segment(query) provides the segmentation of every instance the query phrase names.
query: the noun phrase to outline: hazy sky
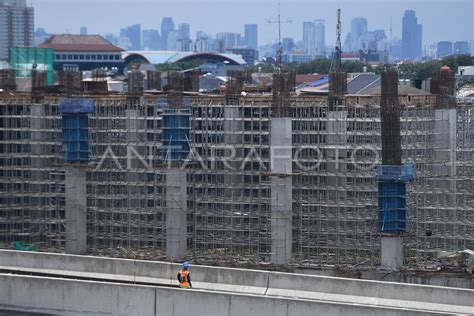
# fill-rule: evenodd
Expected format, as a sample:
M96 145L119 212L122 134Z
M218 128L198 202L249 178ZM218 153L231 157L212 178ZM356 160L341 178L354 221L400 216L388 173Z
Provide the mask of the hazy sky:
M236 32L243 33L244 23L257 23L259 27L259 44L275 42L278 38L276 25L267 23L268 20L276 20L278 12L278 0L117 0L28 0L35 8L35 27L45 27L48 32L59 33L78 33L81 26L87 26L90 34L118 33L121 27L138 23L142 24L142 29L159 29L163 16L173 16L175 24L190 23L192 38L199 29L212 34L219 32ZM323 18L326 22L326 45L333 45L335 41L336 10L339 6L342 11L343 41L350 27L350 20L355 17L364 17L368 19L369 30L385 29L388 37L391 17L393 22L393 36L401 38L401 23L404 10L411 9L416 11L419 23L423 24L423 43L428 45L441 40L474 40L474 0L339 0L281 0L282 21L292 18L292 23L283 23L283 36L294 37L297 41L302 38L302 22Z

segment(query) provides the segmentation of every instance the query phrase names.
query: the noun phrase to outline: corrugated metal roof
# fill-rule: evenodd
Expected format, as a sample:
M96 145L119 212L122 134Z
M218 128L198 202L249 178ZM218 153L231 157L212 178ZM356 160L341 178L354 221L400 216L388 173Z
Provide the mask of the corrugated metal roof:
M178 62L183 59L194 55L198 58L199 56L208 57L217 56L215 57L226 59L240 65L246 65L245 60L239 55L228 53L223 54L221 53L202 53L186 52L164 51L127 51L124 55L124 59L132 55L139 55L146 59L152 64L158 64L171 63Z
M369 73L363 73L348 82L348 94L357 94L380 95L381 93L381 79L380 75ZM430 95L430 93L416 88L414 87L402 84L399 84L398 89L399 95Z
M403 85L399 84L398 89L398 94L401 95L431 95L431 93L411 86ZM381 95L381 86L379 81L379 85L370 89L368 89L364 92L365 94L376 95Z
M121 52L125 50L112 44L99 35L76 35L65 34L61 35L53 35L42 44L38 46L41 48L51 48L56 51L79 52L84 52L88 51L93 52Z
M370 73L363 73L348 82L347 86L347 90L348 94L361 94L367 89L371 87L377 86L377 82L380 86L380 75L378 75Z

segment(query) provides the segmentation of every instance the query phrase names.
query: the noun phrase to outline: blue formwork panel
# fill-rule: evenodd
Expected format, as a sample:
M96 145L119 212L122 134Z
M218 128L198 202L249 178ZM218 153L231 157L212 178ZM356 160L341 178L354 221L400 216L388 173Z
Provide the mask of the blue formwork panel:
M62 114L78 114L95 113L95 101L91 99L69 98L64 98L59 103L59 112Z
M164 98L158 98L156 101L155 106L158 108L165 108L169 106L168 99Z
M413 164L407 164L403 165L377 165L377 177L379 181L411 181L414 176L414 169Z
M88 116L85 114L65 114L62 118L62 134L63 138L62 145L62 152L63 160L67 162L82 162L91 160L91 154L89 140L89 125Z
M189 144L190 124L190 114L189 109L164 109L162 116L162 138L163 146L165 150L163 154L164 155L163 159L170 160L181 160L187 158L190 150Z
M382 232L405 232L406 230L407 217L406 196L406 183L398 181L382 181L378 183L378 201L379 205L378 212L378 220L379 230Z

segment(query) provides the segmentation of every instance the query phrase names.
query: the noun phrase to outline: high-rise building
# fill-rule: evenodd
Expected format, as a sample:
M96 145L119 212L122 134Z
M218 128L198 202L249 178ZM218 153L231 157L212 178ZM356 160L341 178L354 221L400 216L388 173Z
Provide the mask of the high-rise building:
M88 35L88 28L86 27L81 27L80 30L80 35Z
M111 33L107 33L106 35L105 33L105 39L111 43L115 45L119 44L118 43L118 39L116 35L115 37L115 35Z
M142 49L145 50L159 50L160 48L160 36L158 30L143 30L142 35Z
M453 53L453 43L450 41L439 41L437 45L437 57L440 58L454 54Z
M131 47L129 48L132 50L141 50L142 46L141 35L141 26L140 24L137 24L127 27L128 31L128 36L130 40Z
M357 39L363 36L368 30L368 24L367 19L363 18L353 18L351 22L351 34Z
M118 41L119 42L119 46L125 49L136 50L141 50L142 47L141 42L142 44L141 37L141 27L140 23L135 25L129 26L126 28L121 29L120 33L120 37ZM128 48L124 47L128 41Z
M176 50L179 52L189 52L193 51L193 43L191 39L187 38L181 38L177 40L176 45Z
M170 32L175 31L175 26L172 18L170 17L164 17L161 24L161 39L162 45L161 49L165 50L169 50L168 43L168 37Z
M351 20L351 50L353 51L357 51L361 49L363 49L363 40L365 36L368 31L368 24L367 19L359 17L360 18L355 18Z
M203 31L197 31L196 34L196 39L208 38L208 35Z
M296 46L293 38L284 38L282 39L282 43L283 51L286 52L290 52L294 50Z
M179 38L179 32L178 30L174 30L169 32L168 31L166 47L168 51L176 51L177 49L177 42Z
M202 31L198 31L197 33L196 31L196 39L194 49L197 52L206 52L211 51L210 43L211 39L206 33Z
M314 22L315 28L314 27L315 33L315 44L316 42L315 49L315 55L318 56L324 56L325 54L325 24L324 20L317 20Z
M190 39L190 24L184 23L182 23L178 25L179 39Z
M48 33L47 33L45 29L41 27L40 27L38 28L37 28L34 35L35 37L35 44L36 46L41 44L47 40L48 38L52 36L52 34Z
M402 45L402 41L398 38L396 37L392 39L391 48L391 57L394 58L400 58L403 56Z
M208 38L207 38L200 37L196 39L195 46L195 51L198 52L208 52L209 50L209 42Z
M321 56L325 54L325 29L324 20L317 20L313 22L303 22L303 36L304 50L307 55L316 56Z
M8 60L9 58L10 48L16 46L35 46L34 21L34 10L32 7L28 7L25 0L0 0L0 60Z
M314 36L315 32L314 28L315 26L313 22L303 22L303 38L304 50L307 55L312 55L315 49L315 45Z
M403 58L414 60L419 59L422 55L422 25L418 23L415 11L411 10L406 10L402 22L402 48Z
M456 54L471 54L471 49L468 41L455 41L454 44L453 53Z
M131 45L130 38L127 36L119 36L117 39L117 46L125 50L129 50L131 49Z
M246 46L255 50L258 49L258 25L256 24L245 24L244 29L245 44Z
M343 51L348 52L352 52L353 50L352 43L353 45L353 40L351 32L350 31L347 35L343 45Z
M219 44L219 51L238 47L241 41L241 34L235 33L226 32L216 33L216 39L222 44Z

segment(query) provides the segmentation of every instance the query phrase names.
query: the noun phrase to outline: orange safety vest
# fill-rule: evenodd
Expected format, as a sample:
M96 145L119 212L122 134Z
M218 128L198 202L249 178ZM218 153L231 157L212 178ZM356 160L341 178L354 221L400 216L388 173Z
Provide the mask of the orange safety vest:
M180 288L189 288L190 286L188 279L189 271L185 270L181 270L179 271L180 277Z

